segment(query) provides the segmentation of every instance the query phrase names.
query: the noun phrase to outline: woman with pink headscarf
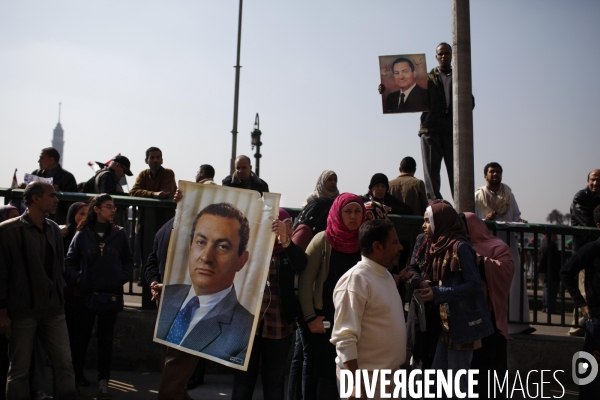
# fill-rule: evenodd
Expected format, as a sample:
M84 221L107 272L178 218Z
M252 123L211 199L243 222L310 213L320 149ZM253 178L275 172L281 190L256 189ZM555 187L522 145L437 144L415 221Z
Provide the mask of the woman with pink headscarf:
M472 245L477 254L484 290L484 295L494 324L495 332L482 340L482 348L474 352L471 367L483 370L495 370L503 375L507 368L508 312L508 302L510 289L515 267L509 246L500 239L492 235L484 222L473 213L465 212L465 216ZM482 395L485 391L480 391Z
M361 260L361 255L358 240L358 230L365 220L365 211L362 199L358 196L350 193L342 193L335 200L328 215L326 230L315 235L306 249L309 264L299 277L299 298L304 319L300 319L300 326L305 355L303 386L304 399L332 399L339 398L336 379L336 350L334 345L330 343L334 317L333 290L340 277Z

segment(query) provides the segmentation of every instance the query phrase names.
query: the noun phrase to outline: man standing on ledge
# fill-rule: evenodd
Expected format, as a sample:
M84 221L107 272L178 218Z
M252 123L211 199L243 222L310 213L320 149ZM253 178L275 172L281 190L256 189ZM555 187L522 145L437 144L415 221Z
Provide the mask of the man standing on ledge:
M484 177L486 185L478 188L475 194L475 214L480 218L485 220L527 223L523 219L514 195L509 187L502 183L502 167L496 162L490 162L484 168ZM520 309L519 305L522 301L523 323L508 323L508 334L530 334L536 330L528 325L530 319L526 284L523 285L523 289L521 293L521 282L524 278L520 266L520 259L515 236L512 232L499 231L496 236L509 245L515 268L509 295L510 306L509 313L509 321L520 321Z
M258 191L261 195L265 192L269 192L268 184L257 176L252 170L251 160L248 156L240 155L235 159L235 172L231 175L222 180L222 185L237 188L254 190Z
M418 135L421 139L421 144L424 174L427 197L429 201L443 198L440 192L441 181L440 176L441 164L443 159L447 170L451 192L453 196L454 177L453 168L453 121L452 70L451 64L452 56L452 46L442 41L436 48L436 56L439 66L431 70L428 75L427 92L429 103L429 111L423 112L421 116L421 122ZM380 85L378 89L380 94L385 91L385 85ZM473 109L475 106L475 102L473 97Z
M443 158L446 167L452 196L454 187L453 158L453 116L452 73L451 61L452 57L452 47L447 43L441 42L436 49L436 56L439 66L432 69L428 75L429 112L422 113L419 134L421 141L421 146L426 190L429 201L436 199L442 199L440 188L441 181L440 177L441 163ZM473 109L476 104L473 97Z
M350 370L353 377L357 369L365 369L371 372L377 369L386 369L397 370L404 363L406 356L406 331L403 304L396 288L396 282L390 271L398 262L402 249L392 222L386 220L371 220L364 223L359 230L359 243L363 259L342 276L336 285L333 295L335 314L331 341L336 347L337 354L336 361L339 387L341 370ZM375 398L379 398L380 391L378 386L375 392ZM364 387L361 391L362 398L366 398ZM350 396L355 396L355 390Z

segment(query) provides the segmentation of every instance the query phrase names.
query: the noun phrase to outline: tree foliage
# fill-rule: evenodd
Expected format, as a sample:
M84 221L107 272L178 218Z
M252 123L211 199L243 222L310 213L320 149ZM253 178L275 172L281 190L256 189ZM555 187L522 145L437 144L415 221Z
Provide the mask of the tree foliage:
M570 220L570 214L568 213L563 215L560 211L559 211L555 209L550 212L546 218L547 219L545 220L551 224L555 223L556 225L561 224L565 223L568 224Z

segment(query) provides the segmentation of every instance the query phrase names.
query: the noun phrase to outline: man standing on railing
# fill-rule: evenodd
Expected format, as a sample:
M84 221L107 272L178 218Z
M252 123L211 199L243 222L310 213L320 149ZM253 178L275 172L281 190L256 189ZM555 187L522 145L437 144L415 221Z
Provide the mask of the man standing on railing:
M38 162L40 168L33 171L32 175L53 179L53 185L56 191L69 192L77 192L77 183L73 175L69 172L63 169L59 163L60 159L60 154L54 147L50 147L42 149ZM53 220L59 224L64 224L66 221L66 215L71 203L67 202L61 202L56 212L53 216Z
M562 268L560 273L563 284L571 296L575 304L584 316L585 336L583 347L583 351L593 356L586 361L591 362L600 360L600 238L589 242L579 249ZM579 386L579 400L597 399L600 392L600 373L592 382ZM585 271L585 290L587 294L587 300L579 289L578 278L580 271ZM593 210L593 220L596 227L600 229L600 205Z
M502 183L502 166L496 162L490 162L484 168L484 177L486 185L478 188L475 194L475 212L477 216L485 220L508 222L527 222L521 218L521 213L513 193L508 185ZM515 268L509 296L509 320L516 321L521 319L521 307L519 306L522 302L523 323L508 323L508 334L528 334L534 332L535 328L530 327L528 323L530 319L526 282L523 282L523 274L520 267L520 258L515 237L509 232L498 232L497 236L510 246Z
M600 205L600 169L594 169L588 175L587 184L586 188L577 192L572 202L570 210L571 216L571 226L595 227L593 213L596 207ZM573 235L573 252L577 251L587 243L594 240L594 237ZM579 317L579 321L580 328L571 328L568 335L575 336L583 336L585 332L583 325L583 317ZM585 271L581 271L579 275L579 289L584 297L586 296L584 281ZM575 324L575 312L572 324Z

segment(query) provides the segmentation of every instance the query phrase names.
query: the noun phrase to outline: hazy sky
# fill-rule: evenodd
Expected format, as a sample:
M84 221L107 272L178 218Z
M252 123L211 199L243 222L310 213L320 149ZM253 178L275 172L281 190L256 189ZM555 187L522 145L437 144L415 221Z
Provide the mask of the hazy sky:
M199 165L207 162L215 167L219 181L228 174L231 153L238 1L17 1L0 0L0 126L3 144L0 148L0 187L8 187L16 167L19 179L36 168L40 149L51 145L52 132L57 122L59 101L63 103L61 123L65 131L64 168L72 172L78 181L86 181L92 174L87 161L105 161L120 152L131 160L134 177L144 168L144 149L156 145L163 150L164 166L173 169L178 180L193 180ZM262 140L261 176L274 192L282 193L282 205L298 208L324 168L337 171L340 190L365 194L371 176L379 171L396 178L400 160L409 154L418 161L417 177L423 178L418 128L420 114L382 115L379 93L379 55L425 53L428 69L436 66L435 47L441 41L451 42L451 1L316 1L290 2L259 0L244 2L237 153L252 156L250 137L256 112L260 113ZM495 1L479 0L471 2L473 92L475 97L474 128L476 187L483 185L483 165L497 160L504 167L504 182L512 188L525 219L542 224L552 208L567 213L574 193L585 186L588 171L600 167L597 101L600 85L596 68L600 63L599 1L517 0ZM447 178L443 168L442 195L450 197Z

